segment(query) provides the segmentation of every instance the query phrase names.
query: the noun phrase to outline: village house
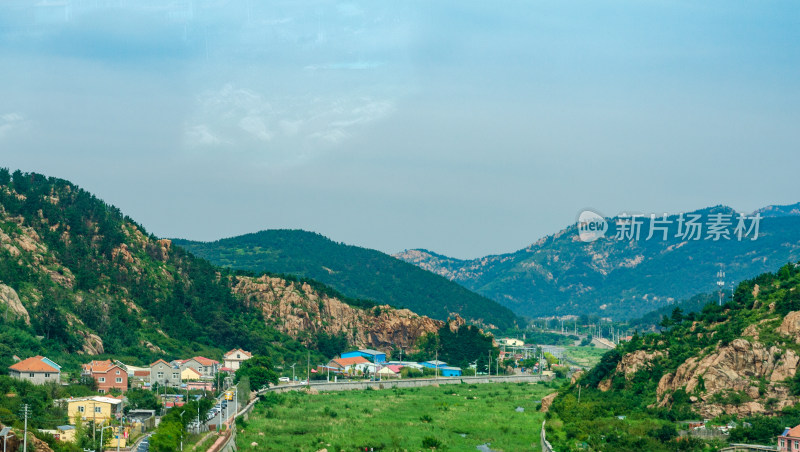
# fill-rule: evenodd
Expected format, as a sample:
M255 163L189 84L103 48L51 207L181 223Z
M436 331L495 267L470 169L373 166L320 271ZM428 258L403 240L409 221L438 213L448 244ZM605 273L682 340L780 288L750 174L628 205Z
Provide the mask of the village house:
M94 396L90 397L86 397L63 399L56 400L57 404L66 405L68 417L72 423L77 419L84 421L92 421L98 424L105 423L122 415L122 400L111 397Z
M366 359L360 356L334 359L328 363L327 367L335 369L339 372L349 374L363 373L370 370L375 365Z
M97 383L98 392L103 393L107 393L114 389L124 392L128 390L128 372L121 364L115 363L110 360L98 361L94 360L89 363L82 366L82 376L93 378Z
M786 427L783 433L778 438L778 452L795 452L800 451L800 425L793 428Z
M224 367L229 369L234 372L239 369L242 362L252 357L251 353L248 352L241 349L233 349L225 354L223 357L223 363Z
M181 383L180 372L182 371L177 367L168 363L162 359L160 359L150 365L150 385L157 384L165 386L179 387Z
M183 363L180 366L181 371L187 368L191 368L198 372L202 377L212 379L219 370L219 362L214 360L199 356L181 362Z
M64 442L74 442L76 438L76 430L75 426L69 425L61 425L56 427L56 429L48 430L39 430L42 432L51 434L56 440Z
M341 358L362 357L373 363L382 363L386 361L386 354L382 352L376 350L370 349L361 349L352 351L341 354Z
M21 380L26 380L34 384L43 384L51 382L60 383L61 367L51 360L42 356L36 356L17 362L9 367L9 376Z

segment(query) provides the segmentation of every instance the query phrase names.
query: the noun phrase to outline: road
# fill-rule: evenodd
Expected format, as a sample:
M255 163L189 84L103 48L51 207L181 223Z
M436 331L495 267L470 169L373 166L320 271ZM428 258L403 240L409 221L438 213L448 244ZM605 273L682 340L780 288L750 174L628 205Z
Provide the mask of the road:
M149 452L149 437L153 434L151 433L146 435L144 439L140 442L136 450L136 452Z

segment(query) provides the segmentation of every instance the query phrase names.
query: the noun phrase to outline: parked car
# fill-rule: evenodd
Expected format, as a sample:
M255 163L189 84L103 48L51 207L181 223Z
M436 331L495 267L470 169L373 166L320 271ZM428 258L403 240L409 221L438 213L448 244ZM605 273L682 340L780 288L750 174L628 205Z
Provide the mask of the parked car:
M292 380L288 377L280 377L279 380L279 382L288 383Z

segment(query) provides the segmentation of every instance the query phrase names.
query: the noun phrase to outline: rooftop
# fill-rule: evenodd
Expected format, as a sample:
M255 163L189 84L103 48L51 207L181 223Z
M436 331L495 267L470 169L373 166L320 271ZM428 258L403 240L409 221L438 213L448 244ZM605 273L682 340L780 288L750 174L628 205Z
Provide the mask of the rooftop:
M800 425L799 425L792 428L787 428L783 435L781 436L784 436L796 438L800 438Z
M96 396L91 396L87 397L83 397L60 399L56 400L56 402L65 402L69 403L72 402L76 402L91 401L101 403L107 403L113 405L117 405L122 403L122 400L110 397Z
M248 352L241 349L233 349L226 353L224 356L227 357L237 352L239 352L248 357L252 357L251 353Z
M359 364L370 363L370 361L360 356L355 357L347 358L340 358L332 360L334 362L342 366L347 366L355 364Z
M47 358L42 356L35 356L16 363L8 368L21 372L60 372L60 366L59 366Z

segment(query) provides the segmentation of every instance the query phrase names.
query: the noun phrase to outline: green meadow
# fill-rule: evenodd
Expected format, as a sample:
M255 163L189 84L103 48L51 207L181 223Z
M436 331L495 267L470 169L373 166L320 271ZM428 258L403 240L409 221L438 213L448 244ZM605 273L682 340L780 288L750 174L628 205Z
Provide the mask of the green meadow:
M539 450L539 434L544 415L537 410L541 398L554 390L555 383L499 383L495 384L465 384L415 388L334 392L310 394L304 392L268 393L255 406L249 421L239 423L237 446L241 451L317 451L325 448L329 451L354 451L372 447L375 451L417 451L424 450L475 451L477 446L488 443L491 450L502 451Z
M609 351L608 349L598 348L587 346L571 346L569 347L565 347L564 353L564 357L569 363L578 365L584 367L589 368L593 367L600 362L602 355Z

